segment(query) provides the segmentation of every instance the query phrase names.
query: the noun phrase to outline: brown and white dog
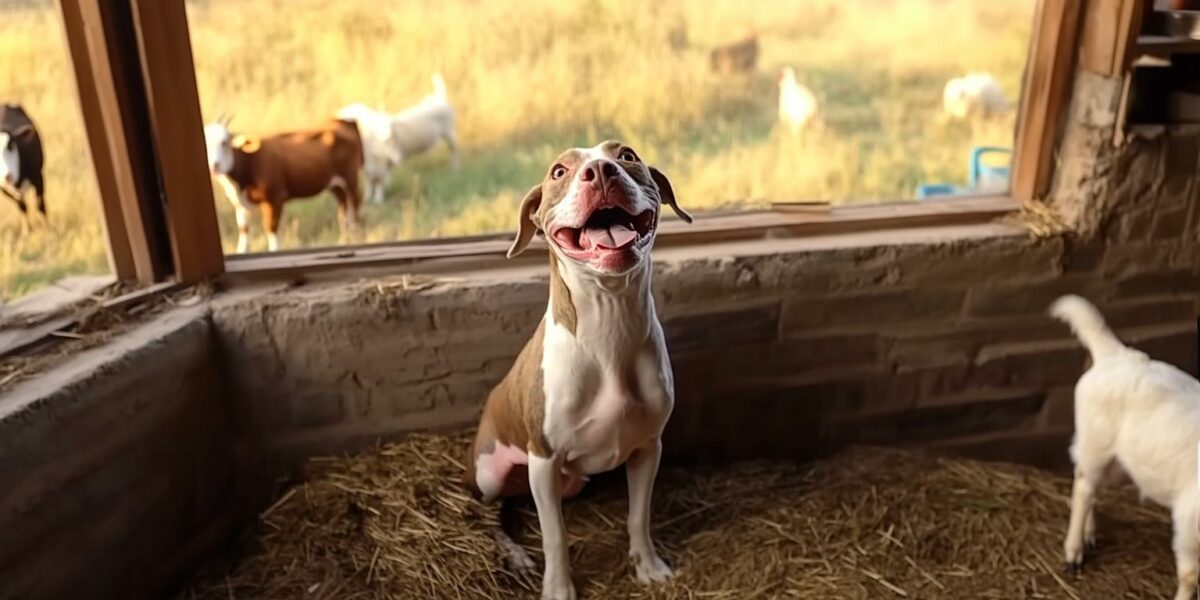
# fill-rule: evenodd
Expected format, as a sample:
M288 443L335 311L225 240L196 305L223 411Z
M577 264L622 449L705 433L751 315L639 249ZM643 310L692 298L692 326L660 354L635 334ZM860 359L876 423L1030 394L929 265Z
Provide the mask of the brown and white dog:
M613 140L588 149L570 149L559 156L541 183L530 190L521 203L518 234L507 255L511 258L525 249L537 230L544 232L550 252L550 296L545 316L507 375L489 395L468 463L466 481L485 501L532 492L542 532L545 563L542 592L543 599L574 599L560 499L578 494L589 476L626 464L630 503L628 526L631 559L639 582L663 581L673 574L654 549L650 532L651 492L661 453L661 435L674 403L673 377L662 328L658 320L651 291L652 264L649 257L663 204L668 204L686 222L692 218L678 206L670 182L661 172L645 164L631 148ZM503 531L498 534L516 569L532 569L530 558Z

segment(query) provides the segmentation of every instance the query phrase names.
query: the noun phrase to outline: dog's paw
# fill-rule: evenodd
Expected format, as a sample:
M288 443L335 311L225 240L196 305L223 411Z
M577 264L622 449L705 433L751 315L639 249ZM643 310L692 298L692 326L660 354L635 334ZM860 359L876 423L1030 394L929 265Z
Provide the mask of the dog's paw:
M532 577L536 576L536 565L525 549L513 541L507 534L497 531L495 538L497 542L504 551L506 556L506 561L510 569L519 576L528 577Z
M637 580L641 583L646 584L657 582L662 582L672 578L674 574L671 568L660 558L656 554L642 555L635 553L631 553L630 557L635 567L636 575Z
M525 550L518 546L509 549L508 557L507 558L509 567L520 576L535 576L537 571L536 564Z

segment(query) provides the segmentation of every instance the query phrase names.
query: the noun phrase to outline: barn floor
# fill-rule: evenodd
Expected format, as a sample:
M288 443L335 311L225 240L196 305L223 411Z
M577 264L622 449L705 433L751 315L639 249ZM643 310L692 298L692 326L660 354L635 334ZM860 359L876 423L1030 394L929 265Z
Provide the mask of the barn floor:
M626 561L625 513L627 504L623 476L595 479L581 497L565 504L574 579L582 598L996 598L1162 598L1175 588L1166 511L1140 502L1129 487L1102 493L1098 509L1100 546L1078 579L1065 574L1061 566L1061 539L1067 520L1068 478L1025 467L939 458L895 450L858 448L815 463L758 462L703 469L663 469L656 484L654 517L657 543L678 574L674 582L649 589L636 585ZM533 598L537 583L507 574L488 527L499 518L495 510L470 501L459 485L464 437L419 436L349 458L316 458L307 465L304 482L288 490L262 516L257 539L246 545L235 564L210 565L180 598ZM525 531L519 540L540 560L532 503L520 504Z

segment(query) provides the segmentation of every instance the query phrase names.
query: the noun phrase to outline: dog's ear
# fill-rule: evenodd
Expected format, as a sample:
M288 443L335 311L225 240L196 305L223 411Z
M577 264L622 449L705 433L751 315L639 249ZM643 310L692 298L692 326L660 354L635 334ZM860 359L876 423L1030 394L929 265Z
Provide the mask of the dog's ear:
M521 202L518 229L516 238L507 253L507 258L513 258L522 252L528 246L538 228L532 220L533 213L537 211L542 199L542 190L540 184L531 189L525 196Z
M653 167L648 167L653 180L658 188L662 202L669 204L677 215L685 222L690 223L693 221L693 217L678 205L673 189L669 180L662 172Z

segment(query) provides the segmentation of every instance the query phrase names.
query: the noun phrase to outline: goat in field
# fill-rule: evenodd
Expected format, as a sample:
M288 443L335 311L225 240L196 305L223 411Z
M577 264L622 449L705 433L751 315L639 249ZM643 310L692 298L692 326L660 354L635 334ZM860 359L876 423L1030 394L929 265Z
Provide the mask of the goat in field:
M226 120L206 125L205 134L210 169L235 209L239 232L237 252L244 253L248 248L249 212L255 205L261 210L269 251L279 248L277 233L285 202L292 199L311 197L329 188L337 199L339 224L344 235L361 224L360 214L361 198L357 178L362 164L363 146L356 125L351 121L333 120L314 129L282 133L263 137L233 136Z

